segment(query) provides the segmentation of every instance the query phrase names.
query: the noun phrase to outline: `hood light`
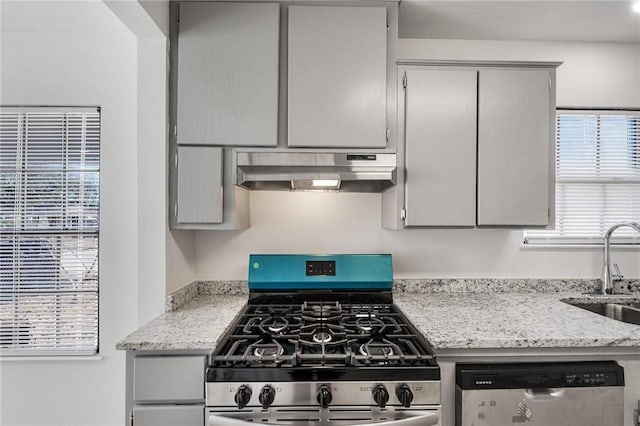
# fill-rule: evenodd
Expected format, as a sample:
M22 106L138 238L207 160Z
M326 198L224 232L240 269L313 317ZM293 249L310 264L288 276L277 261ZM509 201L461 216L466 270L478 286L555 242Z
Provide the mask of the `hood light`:
M639 13L640 13L640 1L637 1L637 2L633 4L632 9L634 12Z
M316 191L321 192L332 191L339 191L341 182L339 179L311 179L307 180L304 179L300 180L291 180L291 190L296 191Z
M338 189L340 182L340 180L334 179L332 180L325 179L321 180L312 180L312 187L316 187L329 188Z

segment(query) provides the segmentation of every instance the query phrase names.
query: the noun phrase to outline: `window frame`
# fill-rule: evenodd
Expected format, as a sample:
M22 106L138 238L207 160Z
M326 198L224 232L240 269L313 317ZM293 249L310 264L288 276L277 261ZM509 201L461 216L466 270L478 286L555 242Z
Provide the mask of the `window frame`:
M16 200L24 204L14 216L19 219L8 232L5 228L0 228L0 232L13 242L13 286L11 292L3 292L14 300L8 302L13 305L13 343L9 346L0 347L0 359L40 359L44 358L65 359L73 358L100 359L100 236L102 137L102 112L100 106L34 106L0 105L0 112L21 114L18 121L15 172L20 181L27 179L16 192ZM91 333L87 344L81 337L77 346L61 345L57 342L44 348L30 343L23 348L17 347L16 326L20 327L18 317L20 302L15 302L16 298L27 294L35 298L48 295L55 300L54 304L59 307L86 309L86 303L90 308L90 313L76 314L76 322L71 322L73 327L82 327L82 321L89 317ZM31 236L35 239L55 238L58 251L50 256L53 262L62 262L63 239L68 239L79 248L71 251L85 268L80 274L95 272L94 284L84 289L85 276L75 283L75 288L64 289L59 276L52 279L55 283L55 289L45 285L42 289L16 288L17 283L24 284L15 279L16 267L22 274L24 259L15 260L16 249L21 256L22 243L19 239ZM61 216L59 227L46 226L42 227L25 225L28 194L29 176L39 172L60 174L63 185L63 197L58 200L65 205L57 211ZM60 148L61 162L58 167L49 168L53 162L45 156L40 169L27 165L29 145L35 145L28 138L26 131L28 124L26 116L46 113L65 114L61 122L66 126L60 141L64 146ZM70 168L72 136L70 132L72 115L83 114L80 127L79 148L80 158L77 169ZM69 177L76 173L80 183L78 187L79 194L76 202L80 202L83 216L75 218L71 213L72 185ZM90 216L84 216L85 203L92 201L90 196L86 197L83 190L93 186L96 190L94 207L90 207ZM91 256L91 264L87 267L77 255L84 249L95 250L95 256ZM69 314L64 313L52 318L55 323L51 328L58 328L65 325ZM95 185L85 183L83 173L93 174L96 180ZM93 239L89 247L81 248L81 241L86 238ZM86 333L83 329L72 334L76 339ZM87 160L84 155L97 155L96 161ZM76 225L68 223L88 220L89 224ZM72 301L66 304L59 299L66 295ZM11 173L11 167L4 165L1 171ZM88 130L95 131L91 136L97 141L89 141ZM43 274L37 277L49 281L48 276ZM87 146L91 142L98 146L92 149ZM87 122L91 119L95 120L98 124ZM91 225L91 220L96 220L95 225ZM57 265L57 275L61 266ZM43 310L49 306L45 302ZM88 300L82 301L85 296Z
M524 229L522 237L521 248L530 249L552 248L589 249L591 248L602 249L603 245L603 241L602 237L558 237L546 239L538 236L529 241L526 233L536 234L555 230L555 225L553 229L544 230L538 229ZM554 132L556 136L556 142L553 149L556 150L556 178L555 182L556 198L560 192L557 185L564 183L558 180L558 161L557 148L558 116L562 114L565 115L596 115L600 116L613 115L623 115L636 116L640 121L640 108L609 108L595 107L591 108L583 107L556 107L556 118ZM611 244L623 249L634 250L640 250L640 237L634 237L631 239L618 237L614 234L611 240ZM556 210L555 215L556 225L559 217L557 210L558 206L557 199L555 205ZM640 135L637 140L640 144ZM589 183L586 179L584 183ZM611 182L616 179L610 179ZM640 158L638 162L640 165Z

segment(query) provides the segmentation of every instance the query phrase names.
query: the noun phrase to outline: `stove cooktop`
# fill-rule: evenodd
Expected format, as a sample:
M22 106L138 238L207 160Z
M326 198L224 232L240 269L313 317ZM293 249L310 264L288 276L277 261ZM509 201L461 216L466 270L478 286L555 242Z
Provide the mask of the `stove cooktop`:
M392 304L341 304L338 300L330 303L314 302L304 302L300 304L249 304L244 312L232 326L221 345L211 357L211 367L253 368L352 367L364 368L385 366L404 367L431 366L435 364L431 350L398 309Z

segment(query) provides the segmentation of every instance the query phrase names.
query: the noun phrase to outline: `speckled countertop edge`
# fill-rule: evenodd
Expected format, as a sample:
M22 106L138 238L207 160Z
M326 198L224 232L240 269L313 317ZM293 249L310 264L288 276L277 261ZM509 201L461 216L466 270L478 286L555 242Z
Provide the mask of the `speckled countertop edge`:
M605 318L569 305L562 301L595 301L583 294L597 289L600 280L490 279L399 279L394 281L394 301L431 343L435 349L495 348L640 346L640 327ZM116 344L116 348L123 350L166 350L213 349L221 336L246 303L248 293L246 281L198 281L190 284L169 295L166 300L167 312L134 332ZM617 285L617 291L639 290L640 280L628 280Z

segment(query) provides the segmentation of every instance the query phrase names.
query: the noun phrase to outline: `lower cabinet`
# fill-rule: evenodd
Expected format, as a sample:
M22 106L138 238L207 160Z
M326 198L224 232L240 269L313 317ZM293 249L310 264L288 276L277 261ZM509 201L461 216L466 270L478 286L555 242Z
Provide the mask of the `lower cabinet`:
M630 360L618 362L625 368L625 386L624 407L625 405L624 422L624 426L636 426L640 425L640 360Z
M127 405L128 424L134 426L200 426L204 425L206 353L198 353L140 352L128 351L127 356Z
M204 425L204 405L159 405L157 406L138 406L134 407L132 417L134 426L200 426Z

